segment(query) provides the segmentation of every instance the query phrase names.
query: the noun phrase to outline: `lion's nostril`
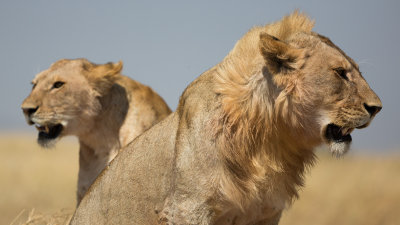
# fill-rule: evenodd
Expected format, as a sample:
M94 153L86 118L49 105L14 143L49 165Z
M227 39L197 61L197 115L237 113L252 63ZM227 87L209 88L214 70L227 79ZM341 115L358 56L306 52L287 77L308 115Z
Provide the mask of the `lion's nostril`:
M22 108L23 112L27 115L30 116L37 111L39 107L35 107L37 108Z
M371 117L377 114L382 108L381 106L370 106L364 103L364 108L367 110Z

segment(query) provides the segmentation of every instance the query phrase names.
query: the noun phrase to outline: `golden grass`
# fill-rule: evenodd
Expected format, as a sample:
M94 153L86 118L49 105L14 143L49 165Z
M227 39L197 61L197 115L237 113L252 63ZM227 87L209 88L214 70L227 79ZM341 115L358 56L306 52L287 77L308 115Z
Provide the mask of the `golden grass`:
M78 166L78 146L77 141L69 138L58 143L55 149L42 149L36 143L36 137L33 135L20 134L22 135L3 135L0 136L0 193L0 224L9 225L15 218L14 224L21 224L21 222L26 222L31 210L35 208L35 216L40 213L51 214L58 214L62 208L73 209L76 203L75 196ZM17 217L21 212L21 216Z
M350 154L341 159L335 159L324 153L319 153L319 160L307 176L305 188L300 192L300 199L296 201L290 209L284 212L280 225L345 225L349 224L376 225L400 225L400 157L392 156L355 156ZM75 195L78 166L78 144L74 139L61 140L55 149L41 149L36 143L34 135L0 135L0 203L0 224L10 225L14 224L67 224L75 205Z
M21 213L15 218L13 220L10 225L46 225L68 225L72 217L73 213L74 210L70 209L64 209L54 213L43 214L39 212L38 214L35 210L36 209L32 209L27 216L22 216L25 212L25 210L21 211Z
M300 199L296 201L290 209L284 213L281 222L282 225L289 225L293 224L304 225L308 224L327 225L394 225L400 225L400 157L396 156L358 156L350 155L346 156L342 159L335 159L325 154L319 154L320 159L308 175L306 181L305 188L300 193Z

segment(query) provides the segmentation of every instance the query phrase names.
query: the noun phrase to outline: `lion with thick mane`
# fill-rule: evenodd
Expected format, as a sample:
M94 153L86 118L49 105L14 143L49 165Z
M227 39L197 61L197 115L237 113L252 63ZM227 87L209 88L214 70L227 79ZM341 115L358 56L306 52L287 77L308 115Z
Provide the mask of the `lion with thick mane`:
M72 219L71 224L233 224L237 225L252 224L278 224L282 211L297 195L298 188L303 185L303 175L307 167L312 165L314 158L313 149L325 141L335 155L342 155L349 149L352 129L366 127L381 108L381 102L361 75L357 64L327 38L312 31L313 23L306 15L295 12L275 23L251 29L235 46L223 61L203 74L187 87L181 97L177 111L147 131L127 146L99 176L86 194Z
M62 59L51 65L49 69L41 72L34 78L32 91L22 104L22 108L28 124L35 125L38 130L38 143L44 147L52 147L62 136L73 135L78 137L80 146L79 155L79 171L77 201L79 203L86 191L97 176L117 154L120 148L126 145L143 132L167 116L171 111L162 98L150 88L140 83L120 74L122 67L122 62L117 63L97 64L92 63L85 59L78 59L72 60Z

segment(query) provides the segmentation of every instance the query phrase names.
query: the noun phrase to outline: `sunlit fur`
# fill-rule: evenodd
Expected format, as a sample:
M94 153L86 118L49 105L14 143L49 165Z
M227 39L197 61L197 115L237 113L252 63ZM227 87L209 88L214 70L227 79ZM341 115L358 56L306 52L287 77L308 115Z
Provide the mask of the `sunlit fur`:
M39 73L32 82L34 86L31 93L23 102L22 108L34 108L38 107L36 112L31 115L25 114L28 123L34 123L38 125L63 124L63 131L57 139L38 139L39 144L44 147L52 147L61 137L71 135L78 137L80 146L80 165L77 196L79 202L88 188L97 176L115 156L121 148L130 142L137 136L168 115L171 111L161 97L156 94L152 89L129 78L121 75L122 63L94 64L85 59L79 59L71 60L63 59L52 64L50 68ZM54 83L61 81L65 83L59 88L53 88Z

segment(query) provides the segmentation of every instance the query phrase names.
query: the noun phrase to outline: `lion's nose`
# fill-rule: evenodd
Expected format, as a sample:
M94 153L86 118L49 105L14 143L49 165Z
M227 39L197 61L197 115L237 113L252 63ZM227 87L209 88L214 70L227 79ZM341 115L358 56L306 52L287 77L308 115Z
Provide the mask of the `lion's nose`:
M382 108L382 106L371 106L364 103L364 108L367 110L371 117L375 116Z
M39 107L34 107L36 108L30 107L22 107L22 109L25 115L27 115L29 117L38 110Z

